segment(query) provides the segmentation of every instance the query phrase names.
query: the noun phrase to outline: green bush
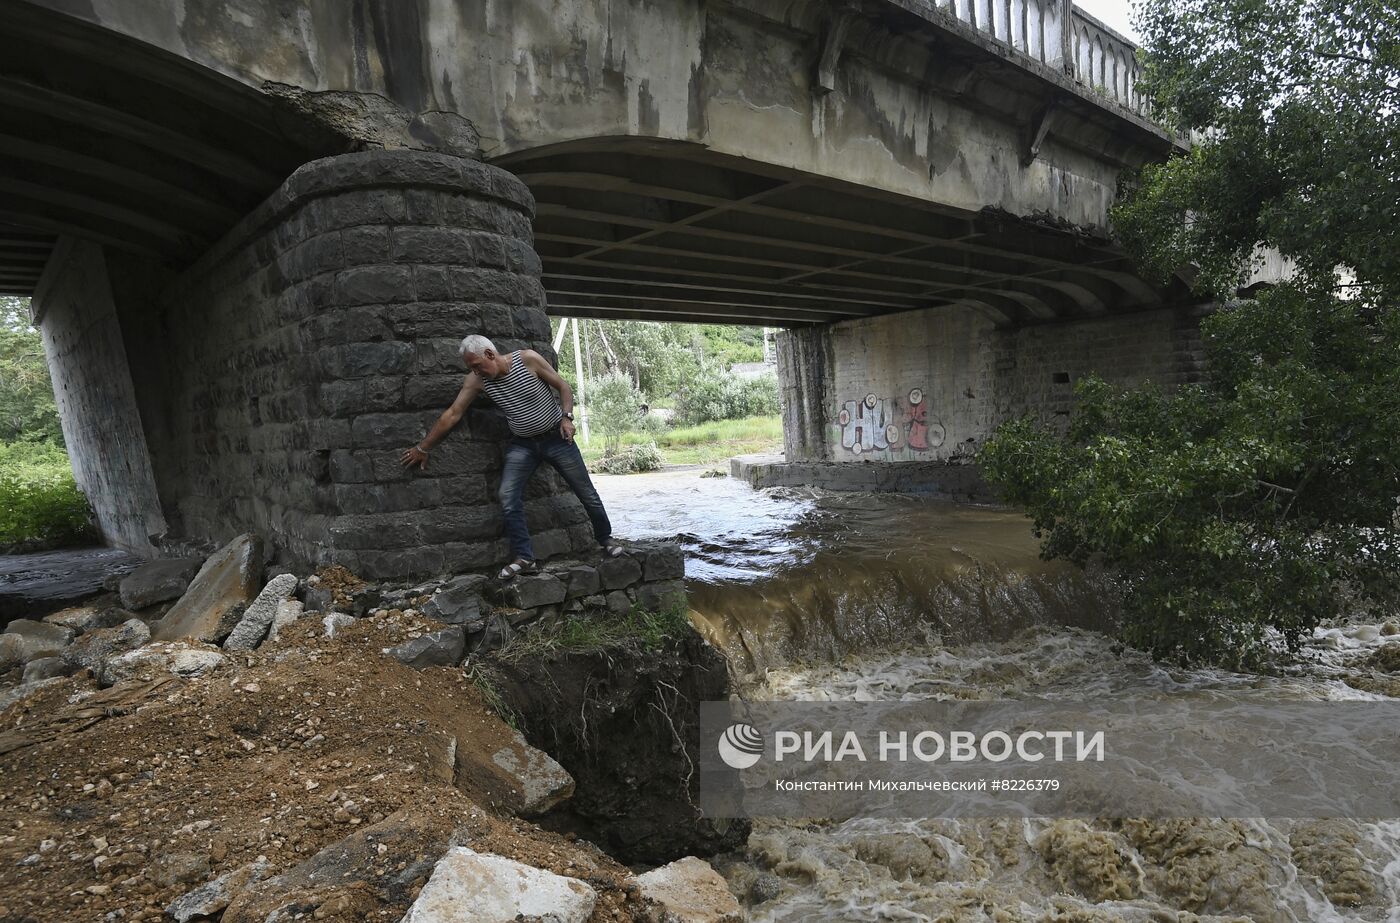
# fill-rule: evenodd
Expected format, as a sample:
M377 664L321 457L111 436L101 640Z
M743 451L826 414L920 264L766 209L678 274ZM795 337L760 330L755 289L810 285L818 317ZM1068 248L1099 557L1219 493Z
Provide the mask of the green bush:
M614 454L605 456L594 464L593 471L610 474L621 474L638 473L660 469L664 464L664 458L654 443L631 445Z
M677 403L676 423L680 425L693 425L713 421L755 416L770 416L778 413L780 406L777 376L767 375L747 380L737 378L712 365L704 368L683 387Z
M641 426L643 422L641 408L645 396L638 391L629 377L622 373L611 373L589 383L587 391L589 425L603 436L607 455L614 455L620 447L623 436Z
M96 539L90 506L75 484L66 454L60 447L47 442L0 443L0 546L22 545L57 546L78 544Z

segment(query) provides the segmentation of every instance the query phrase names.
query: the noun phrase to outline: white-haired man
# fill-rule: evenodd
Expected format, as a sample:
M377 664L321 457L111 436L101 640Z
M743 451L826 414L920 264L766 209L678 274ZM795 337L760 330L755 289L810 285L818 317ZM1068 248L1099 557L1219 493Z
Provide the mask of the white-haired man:
M501 356L492 342L484 336L470 335L462 340L459 351L469 371L456 398L417 445L403 452L400 463L425 469L429 451L455 427L478 394L485 392L505 413L513 437L506 450L499 495L514 560L503 568L498 576L505 580L537 569L525 516L523 497L526 482L541 462L547 462L557 469L584 506L597 539L607 555L618 556L624 549L611 540L611 524L574 440L573 395L570 386L539 353L525 348Z

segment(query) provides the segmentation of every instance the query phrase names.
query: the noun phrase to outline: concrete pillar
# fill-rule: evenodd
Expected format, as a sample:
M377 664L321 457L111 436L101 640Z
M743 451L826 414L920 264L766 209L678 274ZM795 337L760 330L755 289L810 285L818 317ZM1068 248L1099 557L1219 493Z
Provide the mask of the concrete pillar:
M98 527L106 543L143 555L154 555L153 541L166 531L141 421L102 246L63 236L52 253L31 303L32 315L41 332L63 430L76 482L93 506Z
M827 434L828 405L830 401L831 374L829 324L816 327L801 327L780 331L776 336L779 381L783 419L784 448L786 461L828 461L831 456Z
M261 531L287 564L340 563L368 578L486 568L508 558L496 493L507 430L499 411L478 407L432 455L427 472L410 474L399 466L398 454L419 440L464 382L457 344L468 332L490 336L503 351L529 346L552 358L539 260L532 247L533 198L522 182L500 169L449 155L407 151L372 151L309 162L159 297L166 340L151 360L172 363L165 421L147 430L164 434L152 448L158 482L179 535L217 541L247 529ZM552 471L538 475L526 505L540 556L590 546L593 540L581 508Z

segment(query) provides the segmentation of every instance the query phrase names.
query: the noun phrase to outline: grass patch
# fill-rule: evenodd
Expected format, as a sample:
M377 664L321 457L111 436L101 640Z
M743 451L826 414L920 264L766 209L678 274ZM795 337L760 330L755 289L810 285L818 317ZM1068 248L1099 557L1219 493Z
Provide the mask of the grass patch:
M672 429L660 434L630 433L622 437L623 448L654 442L661 451L667 464L711 464L724 461L735 455L775 452L781 450L783 440L781 416L771 415L716 421ZM595 436L590 446L580 446L584 459L591 464L603 457L603 440Z
M679 637L690 628L688 610L683 603L678 602L659 611L649 611L635 605L627 614L598 617L571 616L531 627L515 635L494 654L495 659L508 663L520 663L560 654L591 654L622 650L641 651L658 651L668 639Z
M90 506L75 484L66 451L50 442L20 442L0 443L0 545L54 547L84 543L96 539Z

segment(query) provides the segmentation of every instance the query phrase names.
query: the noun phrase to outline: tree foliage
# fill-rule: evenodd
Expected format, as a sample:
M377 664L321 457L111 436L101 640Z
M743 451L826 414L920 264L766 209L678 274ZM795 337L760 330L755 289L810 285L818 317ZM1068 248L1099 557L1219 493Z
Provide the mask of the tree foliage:
M11 296L0 296L0 442L20 440L61 442L61 431L50 378L39 333L29 324L28 299Z
M1209 368L1207 381L1169 393L1156 388L1116 389L1092 378L1079 382L1074 420L1063 438L1029 419L1003 425L981 453L985 471L1011 501L1024 505L1045 537L1044 554L1083 563L1099 558L1120 573L1126 586L1124 637L1162 656L1248 666L1264 658L1277 638L1295 647L1321 620L1391 600L1400 563L1395 506L1400 493L1400 324L1395 307L1400 265L1389 235L1400 212L1400 143L1395 113L1400 91L1399 23L1393 3L1314 0L1283 4L1252 0L1146 0L1139 19L1148 44L1148 90L1161 117L1198 137L1192 152L1131 176L1114 211L1115 228L1146 274L1163 279L1179 271L1222 306L1202 323ZM1289 280L1242 301L1235 293L1267 247L1275 249L1297 266Z
M614 455L620 447L623 436L637 429L641 421L644 396L625 373L614 372L589 382L589 421L604 437L606 455Z

